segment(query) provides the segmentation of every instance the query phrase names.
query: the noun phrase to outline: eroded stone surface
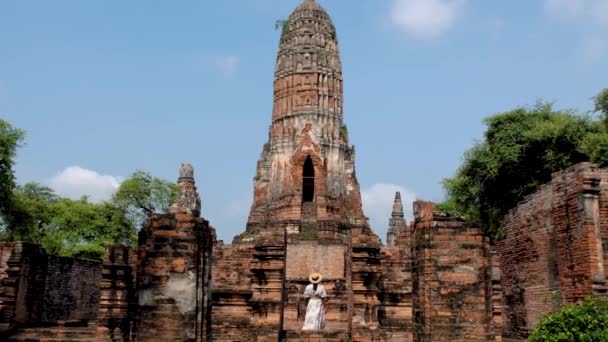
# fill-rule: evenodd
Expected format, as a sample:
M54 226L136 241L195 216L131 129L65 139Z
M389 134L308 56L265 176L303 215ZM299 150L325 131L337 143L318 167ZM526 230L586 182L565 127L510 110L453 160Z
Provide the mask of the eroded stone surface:
M138 302L135 317L133 338L138 341L172 340L176 341L199 340L210 337L211 332L208 328L211 310L209 289L212 246L215 241L215 232L204 219L198 217L197 204L198 195L192 175L192 168L188 165L182 165L179 181L181 195L171 207L169 214L151 216L149 224L139 233L139 251L137 275L137 290Z

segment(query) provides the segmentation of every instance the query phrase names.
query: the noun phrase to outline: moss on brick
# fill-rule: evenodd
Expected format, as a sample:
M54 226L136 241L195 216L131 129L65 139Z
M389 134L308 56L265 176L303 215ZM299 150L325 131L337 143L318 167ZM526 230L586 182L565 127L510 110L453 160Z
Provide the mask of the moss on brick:
M318 227L316 222L314 221L311 221L307 222L303 222L301 227L300 234L300 240L317 240L318 238Z

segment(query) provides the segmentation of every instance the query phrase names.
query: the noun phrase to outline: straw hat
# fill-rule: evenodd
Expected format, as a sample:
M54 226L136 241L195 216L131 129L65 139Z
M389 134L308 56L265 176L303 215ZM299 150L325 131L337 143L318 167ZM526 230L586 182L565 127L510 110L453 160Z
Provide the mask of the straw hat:
M309 281L314 284L317 284L321 282L323 278L323 277L320 273L314 272L312 273L311 273L309 277Z

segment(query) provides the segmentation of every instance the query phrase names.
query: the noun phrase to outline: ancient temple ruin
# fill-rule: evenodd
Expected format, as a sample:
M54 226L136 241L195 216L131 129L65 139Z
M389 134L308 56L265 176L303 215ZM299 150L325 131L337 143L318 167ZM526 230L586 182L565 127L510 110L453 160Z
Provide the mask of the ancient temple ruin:
M233 244L218 246L214 251L212 270L212 332L216 340L306 340L311 338L336 341L354 340L359 341L376 340L399 341L411 340L414 336L412 259L410 233L404 218L400 195L396 198L389 233L389 246L382 246L377 235L372 231L362 210L361 196L355 170L355 148L349 144L349 136L344 124L342 71L336 30L328 14L317 2L306 0L296 8L284 25L277 56L274 83L274 103L268 141L263 148L254 180L254 200L245 231L234 239ZM302 295L310 272L321 272L330 293L326 329L316 334L301 332L306 306ZM477 336L484 339L494 334L489 323L492 311L481 307L474 310L484 328ZM489 272L489 262L471 266L474 274ZM482 243L478 247L482 257L487 247ZM429 314L420 307L421 319ZM485 299L483 290L473 294ZM480 284L490 279L485 276L478 280Z
M0 242L0 338L16 341L470 341L523 341L541 315L590 294L605 294L608 236L608 172L586 162L555 174L552 181L511 211L504 223L505 236L493 246L478 227L437 210L431 202L415 201L413 222L406 221L400 192L395 194L385 246L373 231L364 213L355 168L355 148L350 144L344 118L342 72L337 32L327 12L314 0L304 0L284 23L276 62L273 106L267 143L263 146L253 181L254 198L245 228L229 245L217 240L215 230L205 219L191 164L182 164L178 175L179 196L166 214L154 214L139 234L138 247L116 246L108 248L103 262L48 256L40 246L19 242ZM310 272L321 272L329 295L326 326L321 332L303 332L305 301L302 296Z
M274 103L268 142L264 145L254 180L254 200L245 231L235 238L232 245L219 246L214 252L213 277L222 281L213 281L212 328L216 337L221 340L271 339L278 334L291 339L301 335L305 307L302 293L311 272L321 272L331 293L325 338L348 339L356 329L377 329L377 311L381 304L379 293L388 300L393 289L377 287L382 275L381 248L378 237L372 232L362 211L360 191L355 172L355 149L349 145L343 113L342 71L336 30L327 13L315 1L304 1L289 17L283 28L277 57L274 84ZM386 322L407 320L402 310L389 311ZM405 331L396 330L394 338L404 338ZM399 268L399 259L391 267ZM399 306L406 304L397 302L389 305ZM235 275L229 279L223 279L228 274Z

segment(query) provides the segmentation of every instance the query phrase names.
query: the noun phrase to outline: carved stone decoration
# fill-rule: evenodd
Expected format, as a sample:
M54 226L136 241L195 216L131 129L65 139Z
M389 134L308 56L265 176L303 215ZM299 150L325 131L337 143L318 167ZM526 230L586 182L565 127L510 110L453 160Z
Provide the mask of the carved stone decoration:
M201 201L195 184L192 165L187 163L182 163L180 167L178 181L179 193L175 202L171 207L171 212L182 212L191 213L198 217L201 212Z

